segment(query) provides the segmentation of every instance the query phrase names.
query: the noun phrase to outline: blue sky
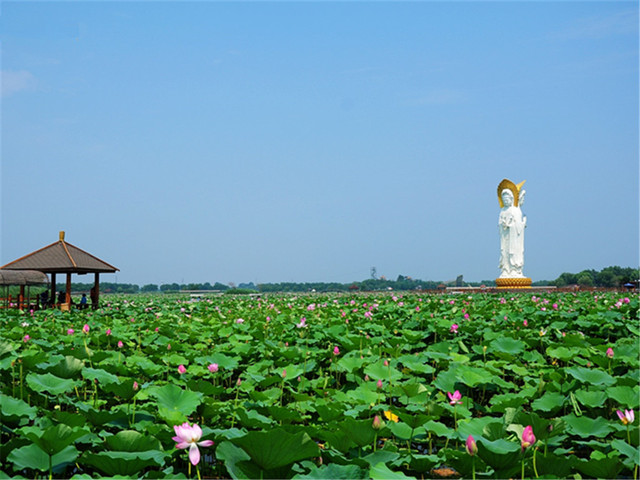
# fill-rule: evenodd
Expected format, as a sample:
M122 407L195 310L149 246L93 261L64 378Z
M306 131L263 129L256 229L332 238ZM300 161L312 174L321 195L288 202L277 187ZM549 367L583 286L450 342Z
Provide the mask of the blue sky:
M428 280L450 280L461 274L471 282L498 277L497 185L502 178L526 182L525 274L536 280L556 278L560 273L612 265L639 266L638 5L632 2L2 2L2 136L0 265L57 240L59 230L66 230L66 239L121 269L103 280L127 283L328 281L347 282L368 278L372 266L390 279L400 274Z

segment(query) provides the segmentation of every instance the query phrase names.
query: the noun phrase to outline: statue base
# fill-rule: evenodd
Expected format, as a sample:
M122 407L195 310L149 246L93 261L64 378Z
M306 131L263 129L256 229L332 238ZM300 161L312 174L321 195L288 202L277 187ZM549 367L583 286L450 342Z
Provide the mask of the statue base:
M526 289L531 288L532 281L531 278L497 278L496 281L496 285L498 289Z

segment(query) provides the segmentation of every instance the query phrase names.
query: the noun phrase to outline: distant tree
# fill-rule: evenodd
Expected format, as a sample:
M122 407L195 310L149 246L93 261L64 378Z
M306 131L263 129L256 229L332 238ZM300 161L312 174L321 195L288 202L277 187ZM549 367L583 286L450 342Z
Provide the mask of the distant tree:
M159 288L157 284L147 284L142 287L141 287L140 291L144 293L154 293L158 292Z
M590 272L586 271L585 271L578 274L577 279L577 284L581 286L583 286L590 287L594 285L594 281L593 277Z
M180 285L176 283L171 283L173 284L162 284L159 289L163 292L174 291L179 291L180 289Z

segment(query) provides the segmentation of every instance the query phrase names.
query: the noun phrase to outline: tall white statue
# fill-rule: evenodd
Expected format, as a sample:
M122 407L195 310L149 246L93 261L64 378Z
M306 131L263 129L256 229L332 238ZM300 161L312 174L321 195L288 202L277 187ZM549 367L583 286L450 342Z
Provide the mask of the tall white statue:
M524 181L517 185L509 180L505 179L500 182L497 190L499 202L501 207L499 218L500 246L500 259L499 266L501 273L496 283L499 288L528 288L531 284L531 280L523 275L524 260L524 236L526 224L526 216L522 215L521 207L524 201L525 192L522 188Z

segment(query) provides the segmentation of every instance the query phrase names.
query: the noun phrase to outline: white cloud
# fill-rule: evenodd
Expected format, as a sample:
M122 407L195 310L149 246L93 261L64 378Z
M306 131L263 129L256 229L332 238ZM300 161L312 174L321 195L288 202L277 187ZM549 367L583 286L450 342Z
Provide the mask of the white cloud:
M7 97L22 91L26 91L34 89L37 83L34 75L27 71L23 70L17 71L3 70L1 73L1 91L2 97Z

